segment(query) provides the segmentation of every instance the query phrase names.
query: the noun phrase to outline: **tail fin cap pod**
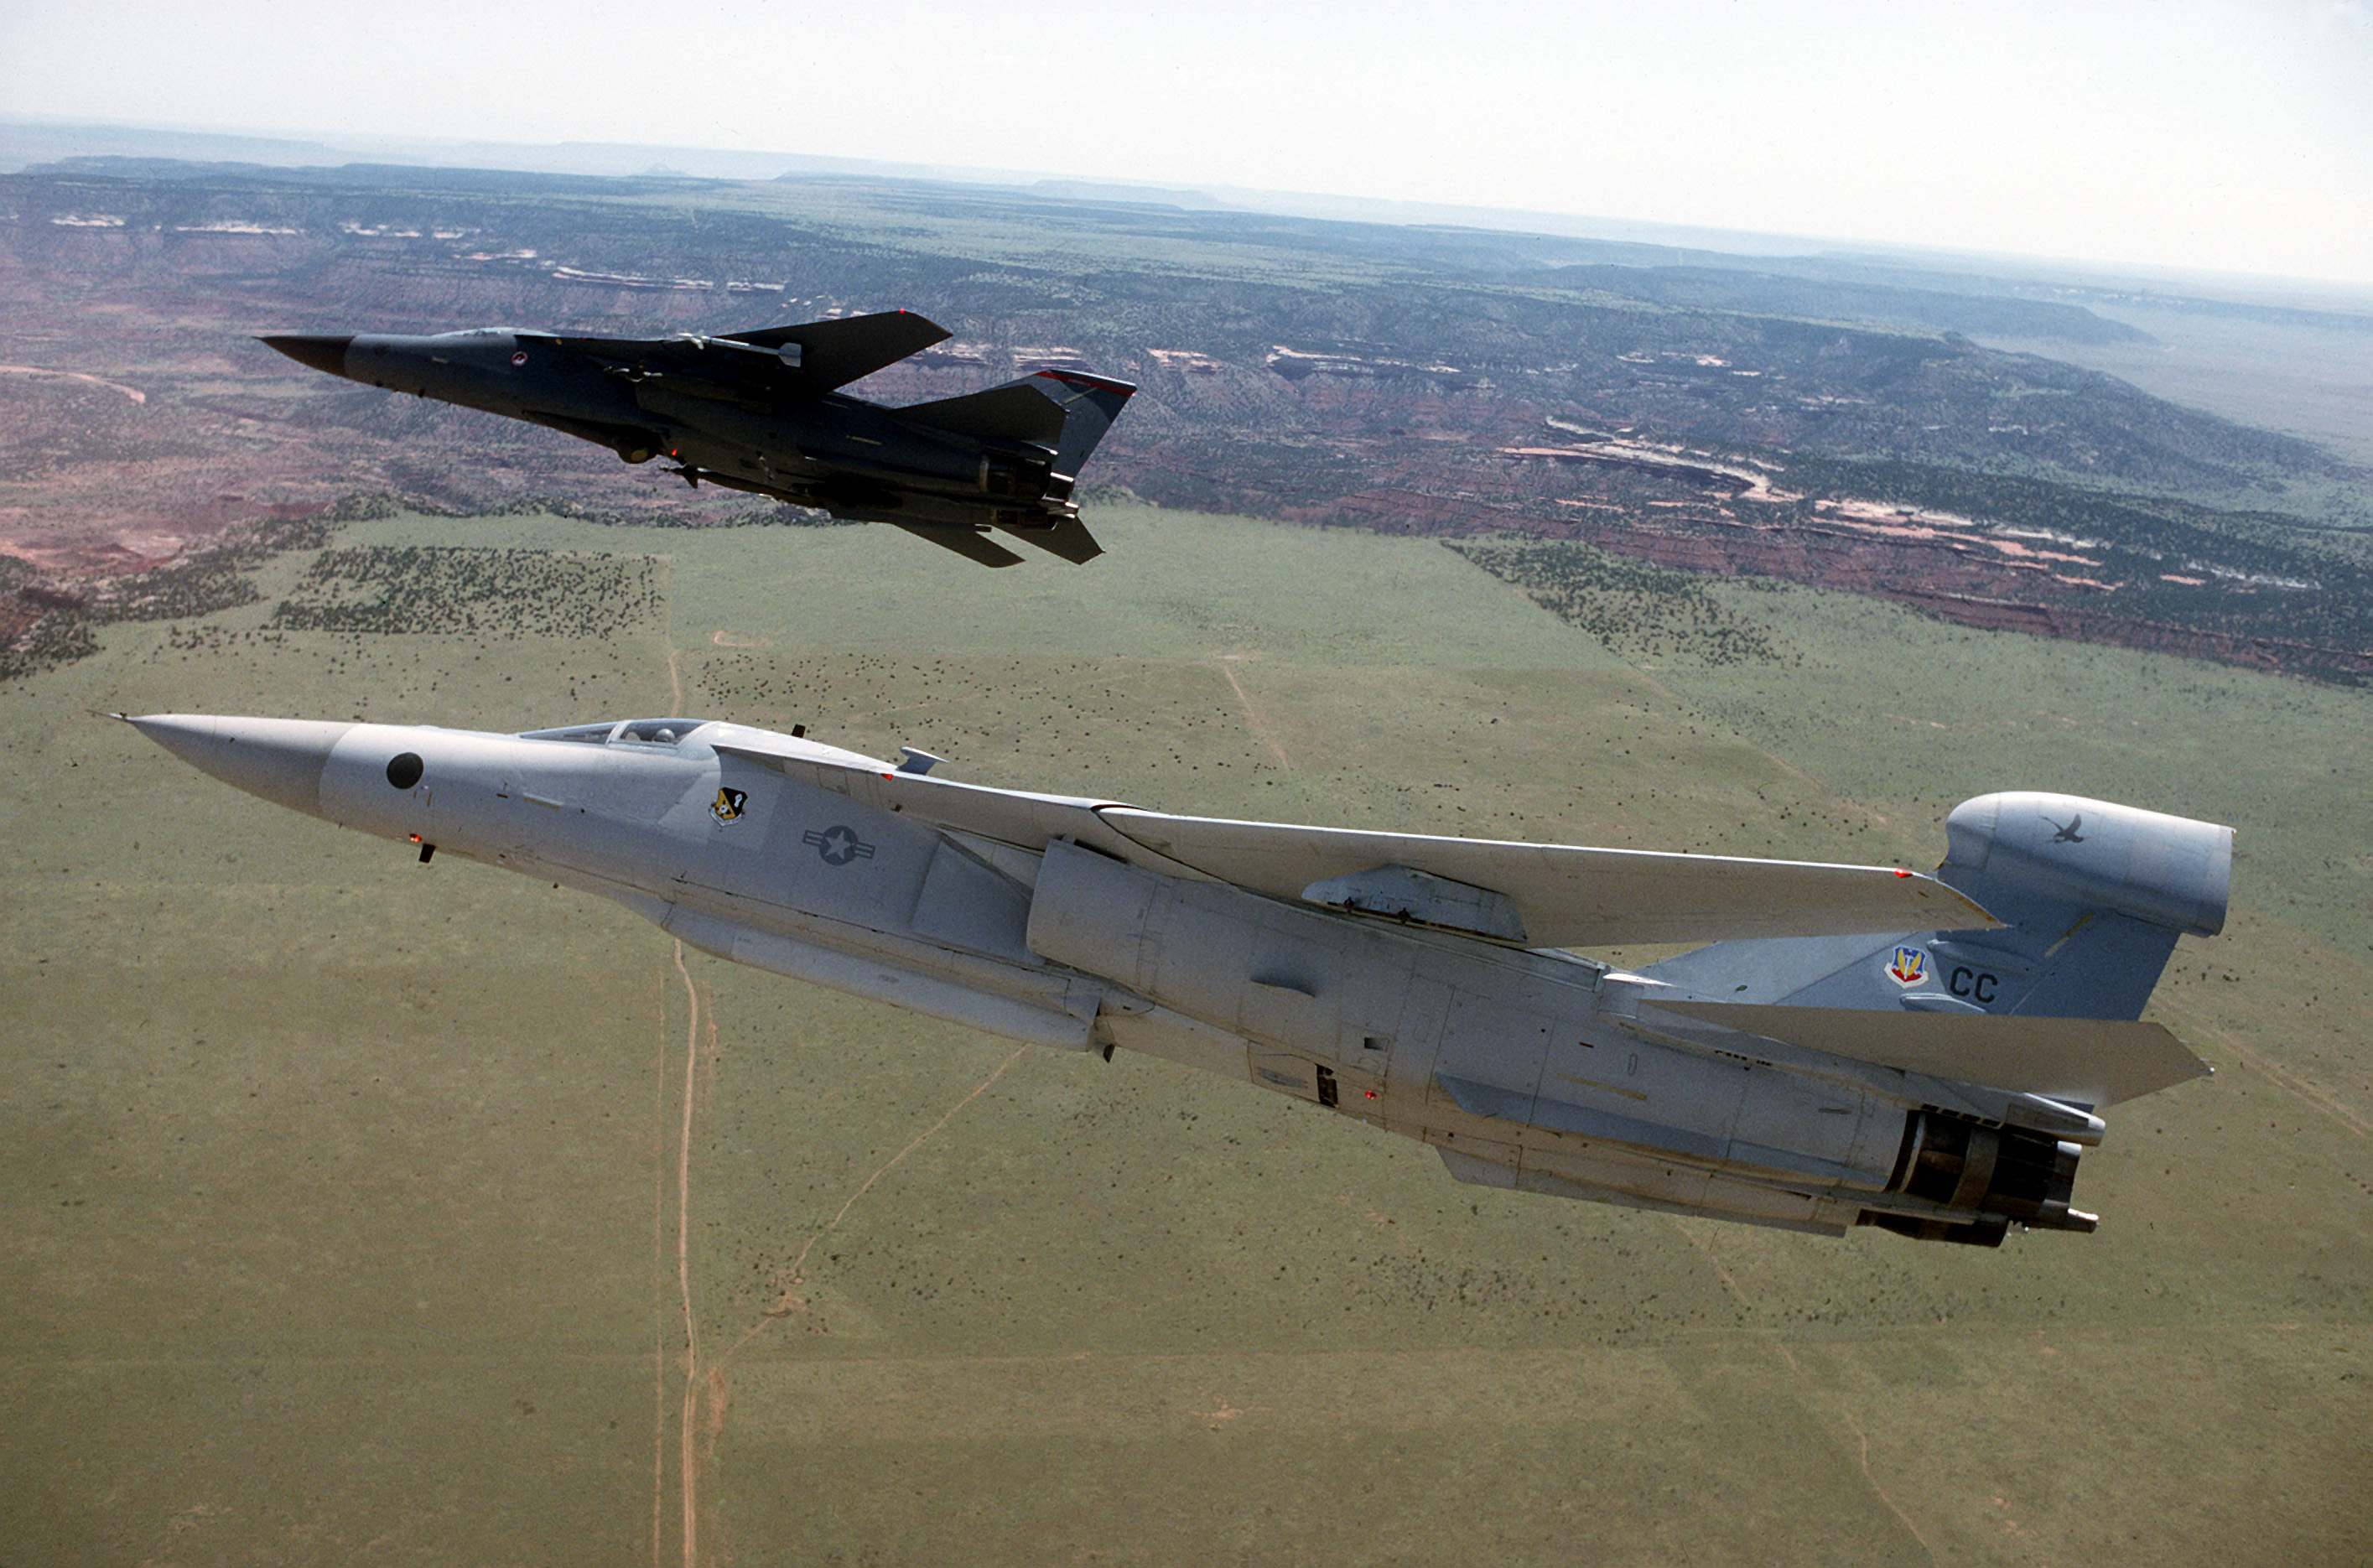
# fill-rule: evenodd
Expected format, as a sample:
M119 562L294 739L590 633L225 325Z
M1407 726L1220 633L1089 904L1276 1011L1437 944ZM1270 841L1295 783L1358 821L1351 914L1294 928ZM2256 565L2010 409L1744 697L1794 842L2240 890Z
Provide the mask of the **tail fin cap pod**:
M2114 911L2176 930L2207 937L2220 931L2227 914L2234 830L2227 826L2081 798L2037 792L2005 792L1978 797L1956 808L1946 819L1948 852L1939 878L2001 915L2004 904L2036 900Z

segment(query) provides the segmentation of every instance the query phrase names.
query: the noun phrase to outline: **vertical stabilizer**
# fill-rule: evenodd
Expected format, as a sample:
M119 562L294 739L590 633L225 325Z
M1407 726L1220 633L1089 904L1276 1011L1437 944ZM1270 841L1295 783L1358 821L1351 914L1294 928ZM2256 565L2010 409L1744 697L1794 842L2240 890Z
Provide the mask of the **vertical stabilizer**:
M1066 417L1053 466L1055 474L1075 479L1083 464L1137 389L1130 383L1073 370L1046 370L1028 377L1023 384L1035 386L1064 409Z
M1714 943L1648 967L1642 973L1702 1000L1956 1013L2132 1020L2139 1017L2180 934L2213 935L2224 924L2229 884L2233 832L2229 827L2076 797L2015 791L1981 797L1958 806L1946 820L1948 852L1936 875L2005 923L2001 929Z

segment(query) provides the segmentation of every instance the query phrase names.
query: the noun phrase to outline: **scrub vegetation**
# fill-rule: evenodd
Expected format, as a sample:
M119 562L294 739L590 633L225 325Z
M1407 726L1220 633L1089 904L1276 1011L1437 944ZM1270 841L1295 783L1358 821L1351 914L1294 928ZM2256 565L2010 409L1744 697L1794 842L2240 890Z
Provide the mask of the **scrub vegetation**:
M995 574L906 552L888 571L875 530L649 530L529 514L505 520L500 551L455 551L452 519L396 515L347 522L331 549L357 563L437 562L539 588L476 598L476 633L268 626L318 561L295 551L256 568L261 598L174 622L93 622L91 657L0 685L0 801L14 848L0 905L8 1247L19 1267L0 1328L14 1417L0 1438L0 1517L15 1562L250 1561L359 1553L381 1561L1400 1561L1455 1557L1696 1562L2361 1560L2368 1543L2362 1387L2373 1293L2363 1005L2373 978L2373 825L2342 810L2373 765L2367 695L2241 669L1951 626L1863 597L1714 582L1703 591L1771 655L1731 663L1616 650L1437 544L1116 505L1093 573ZM1157 808L1496 836L1931 866L1954 800L2021 785L2098 794L2240 825L2232 929L2180 948L2155 1010L2219 1075L2119 1109L2080 1188L2104 1228L1975 1253L1864 1233L1834 1242L1459 1187L1427 1152L1300 1104L1152 1061L1033 1051L677 951L664 932L601 902L297 817L204 778L91 709L251 711L513 729L601 716L711 711L871 751L926 746L955 778L1127 799ZM597 558L663 560L655 612L612 634L539 602L594 586Z
M0 175L0 317L32 364L0 369L0 1084L1 1553L10 1564L168 1562L2005 1563L2373 1561L2367 1389L2373 1372L2373 818L2366 415L2251 359L2240 308L1831 257L1748 259L1543 237L1340 224L902 181L591 181L415 170L286 170L104 162ZM2181 945L2152 1008L2218 1075L2114 1110L2077 1189L2103 1228L1974 1252L1861 1232L1837 1242L1458 1186L1429 1153L1309 1106L1144 1059L1039 1052L702 957L615 906L295 815L205 778L101 714L210 710L514 731L609 717L706 715L947 758L942 777L1203 813L1495 837L1932 867L1952 804L1985 790L2047 788L2238 825L2230 929ZM551 433L302 372L245 334L521 323L614 333L721 330L905 306L957 334L860 389L893 403L956 395L1039 364L1081 364L1144 385L1086 476L1102 559L988 572L883 528L841 527L681 482ZM2361 380L2361 325L2309 310L2282 327L2305 361Z
M1759 626L1736 615L1713 598L1701 577L1661 568L1572 542L1533 541L1521 543L1469 542L1450 546L1476 565L1521 589L1550 613L1627 657L1651 659L1675 655L1717 665L1775 658L1773 647Z
M454 546L361 547L321 551L289 595L275 607L268 625L272 629L396 634L485 635L491 638L595 637L650 617L660 610L658 579L651 561L640 557Z
M0 257L17 283L0 315L44 353L0 371L0 542L29 530L57 584L144 569L228 526L387 496L418 512L486 518L527 509L686 527L788 521L781 509L702 490L545 429L331 381L244 340L256 331L429 330L498 322L625 335L728 331L860 310L923 310L954 337L866 380L861 394L894 404L956 395L1042 366L1086 366L1142 386L1084 477L1092 486L1163 505L1397 534L1571 539L1666 568L1768 578L1881 596L1958 623L2155 649L2347 683L2373 678L2373 442L2344 376L2363 359L2365 316L2144 294L2100 280L1998 276L1848 256L1753 257L1571 238L1299 219L1023 190L821 176L755 181L598 180L410 169L268 170L91 158L0 175ZM2236 325L2263 325L2325 381L2319 399L2252 358ZM0 645L75 646L29 624L76 611L0 604ZM2092 366L2131 368L2174 402Z

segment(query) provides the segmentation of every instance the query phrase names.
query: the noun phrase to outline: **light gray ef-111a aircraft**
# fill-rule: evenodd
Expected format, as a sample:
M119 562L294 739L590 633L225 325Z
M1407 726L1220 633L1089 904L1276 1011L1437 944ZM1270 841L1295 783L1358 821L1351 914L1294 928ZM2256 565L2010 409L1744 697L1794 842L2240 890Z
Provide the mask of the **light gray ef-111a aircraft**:
M1136 389L1131 384L1071 369L1046 370L972 394L890 409L836 390L948 338L950 333L916 313L895 311L723 334L631 339L487 328L435 334L274 334L261 341L313 369L548 427L611 449L630 464L665 456L684 479L762 494L849 520L890 522L991 568L1023 559L989 536L993 529L1080 564L1102 552L1081 521L1073 495L1081 467Z
M1098 800L977 787L925 776L936 759L910 748L895 765L789 734L684 718L604 722L512 735L367 723L154 714L127 721L194 766L269 801L357 829L603 894L708 953L1025 1042L1081 1051L1140 1050L1275 1091L1432 1144L1458 1180L1829 1235L1865 1223L1916 1237L1996 1246L2011 1227L2090 1231L2096 1219L2071 1205L2079 1156L2104 1136L2100 1109L2209 1071L2163 1027L2136 1020L2180 932L2213 935L2225 919L2231 829L2096 801L2031 793L1989 794L1955 809L1936 878L1900 870L1438 837L1175 816ZM1563 951L1576 946L1710 942L1634 974Z

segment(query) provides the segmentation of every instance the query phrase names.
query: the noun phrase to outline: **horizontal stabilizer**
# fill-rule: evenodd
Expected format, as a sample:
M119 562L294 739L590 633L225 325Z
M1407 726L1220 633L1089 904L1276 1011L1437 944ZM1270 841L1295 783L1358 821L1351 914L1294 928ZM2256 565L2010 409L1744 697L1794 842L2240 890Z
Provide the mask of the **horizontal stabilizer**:
M1314 883L1391 865L1504 895L1514 905L1528 946L1598 945L1742 934L1898 930L1921 923L1978 929L1991 923L1985 912L1932 879L1887 869L1424 837L1173 816L1113 803L988 789L938 778L889 777L851 765L771 763L766 765L914 821L971 832L1036 851L1058 836L1160 874L1223 881L1292 903Z
M878 521L887 521L913 534L988 567L1001 568L1022 563L1023 557L1001 546L983 532L967 527L919 525L885 518Z
M1104 550L1076 514L1047 519L1047 526L1007 529L1012 535L1074 564L1082 564L1103 554Z
M1064 410L1031 380L1021 380L967 395L903 407L894 411L900 420L976 439L1028 443L1053 450L1062 436L1065 423Z
M2210 1068L2159 1024L2121 1020L2005 1016L1642 999L1640 1022L1653 1028L1654 1012L1664 1012L1870 1064L2089 1106L2111 1105L2211 1073Z
M1385 867L1404 868L1504 895L1514 907L1526 946L1563 947L1899 930L1916 926L1976 929L1993 923L1985 911L1935 879L1891 869L1390 834L1310 826L1180 817L1114 806L1100 813L1105 822L1145 848L1216 879L1281 898L1297 899L1314 884Z
M819 393L853 381L947 339L952 333L918 313L899 310L723 334L728 340L778 351L794 345L799 348L793 377L803 390Z

